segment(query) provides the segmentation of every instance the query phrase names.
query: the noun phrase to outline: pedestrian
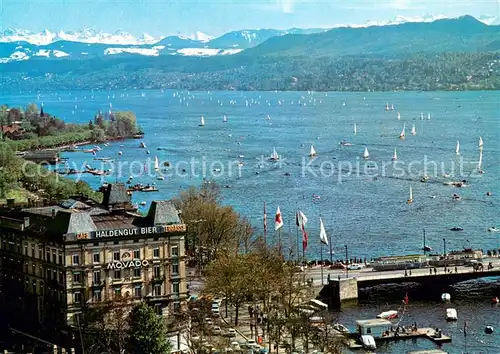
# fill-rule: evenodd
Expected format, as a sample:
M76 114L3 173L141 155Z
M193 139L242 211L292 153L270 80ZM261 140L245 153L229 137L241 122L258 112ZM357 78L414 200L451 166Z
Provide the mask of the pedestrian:
M430 275L432 275L432 268L429 269Z
M405 270L404 276L407 277L408 275L407 270Z
M458 270L456 265L455 268L455 273L458 273Z

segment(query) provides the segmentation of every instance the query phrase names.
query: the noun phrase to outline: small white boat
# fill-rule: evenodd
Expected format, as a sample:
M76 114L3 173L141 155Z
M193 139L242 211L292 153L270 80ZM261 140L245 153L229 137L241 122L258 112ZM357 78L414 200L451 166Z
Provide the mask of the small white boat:
M406 139L405 138L405 132L406 126L405 128L405 123L404 123L402 131L400 134L399 138L402 140Z
M164 180L164 176L157 176L157 178L155 179L160 180Z
M394 110L394 106L395 105L391 104L391 110Z
M400 112L398 112L397 115L397 119L400 120L401 118Z
M441 296L442 301L447 302L451 301L451 295L448 293L443 293Z
M314 145L311 145L310 152L309 156L312 157L316 157L317 155L317 154L313 146Z
M146 205L146 201L143 201L139 204L142 206Z
M398 317L398 311L392 310L387 311L383 312L376 316L377 318L386 319L394 319Z
M270 157L270 160L274 161L278 161L280 158L275 148L273 148L273 152Z
M200 122L199 126L203 127L205 125L205 121L203 116L201 116Z
M364 159L368 159L369 157L369 153L367 148L366 146L364 150L363 157Z
M394 153L393 154L392 161L396 161L397 159L397 152L395 147L394 149Z
M456 309L452 308L448 308L447 310L446 308L446 320L449 321L454 321L458 320L457 313Z
M457 156L460 155L460 144L458 140L457 139L456 150L456 154Z
M408 201L407 199L407 204L412 204L413 200L413 197L412 186L410 186L409 197Z
M500 229L499 229L495 227L491 227L487 230L490 232L500 232Z
M343 146L352 146L353 144L347 141L343 140L339 143L339 144Z
M146 148L146 144L143 142L141 142L139 146L142 148Z
M224 124L225 123L228 121L226 115L224 115L223 120Z
M388 102L386 102L385 109L387 111L389 111L390 108Z
M266 120L271 120L271 116L270 118L269 113L266 117Z
M357 126L355 122L354 124L354 127L353 130L355 136L357 133Z
M422 111L421 113L420 118L422 120L424 120L424 116Z
M429 111L427 118L427 120L430 120L431 119L431 115Z
M370 350L374 350L376 349L376 345L374 337L370 335L363 335L361 336L361 340L363 347L364 348Z
M411 133L413 136L416 135L416 128L414 123L411 130Z

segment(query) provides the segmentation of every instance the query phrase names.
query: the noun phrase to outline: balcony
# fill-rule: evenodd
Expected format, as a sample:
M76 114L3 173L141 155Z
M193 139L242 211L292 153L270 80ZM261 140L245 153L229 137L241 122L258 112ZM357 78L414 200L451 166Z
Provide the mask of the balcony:
M156 283L161 283L165 281L166 280L165 276L154 276L151 278L151 282Z
M102 280L97 282L96 281L92 281L91 287L96 288L104 287L105 286L105 282L106 281Z

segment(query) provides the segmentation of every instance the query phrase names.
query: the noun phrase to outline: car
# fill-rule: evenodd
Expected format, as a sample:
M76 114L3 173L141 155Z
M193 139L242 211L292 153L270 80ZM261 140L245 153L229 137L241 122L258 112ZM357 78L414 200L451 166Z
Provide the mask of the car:
M255 350L260 350L261 348L261 346L256 343L255 340L251 339L249 340L247 340L246 343L245 342L247 348Z
M222 330L221 330L220 326L213 326L211 329L211 333L214 335L220 335L222 334Z
M241 350L241 348L239 342L234 341L233 343L232 341L230 345L233 350Z
M351 264L346 268L349 270L360 270L362 269L361 265L357 264Z
M231 337L235 337L236 335L237 334L235 329L231 328L229 328L226 333L226 336Z
M220 315L220 311L219 308L213 308L212 311L212 315L214 316L218 316Z
M333 264L329 267L332 269L343 269L345 268L344 264L337 262Z

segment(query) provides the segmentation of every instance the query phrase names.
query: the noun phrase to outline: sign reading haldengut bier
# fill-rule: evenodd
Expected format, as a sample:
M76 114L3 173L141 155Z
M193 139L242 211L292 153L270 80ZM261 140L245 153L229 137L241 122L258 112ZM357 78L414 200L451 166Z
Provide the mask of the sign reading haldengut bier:
M111 229L76 233L76 239L95 239L112 237L135 236L164 233L182 232L186 231L186 224L175 224L173 225L168 225L148 227L125 228L123 229Z

